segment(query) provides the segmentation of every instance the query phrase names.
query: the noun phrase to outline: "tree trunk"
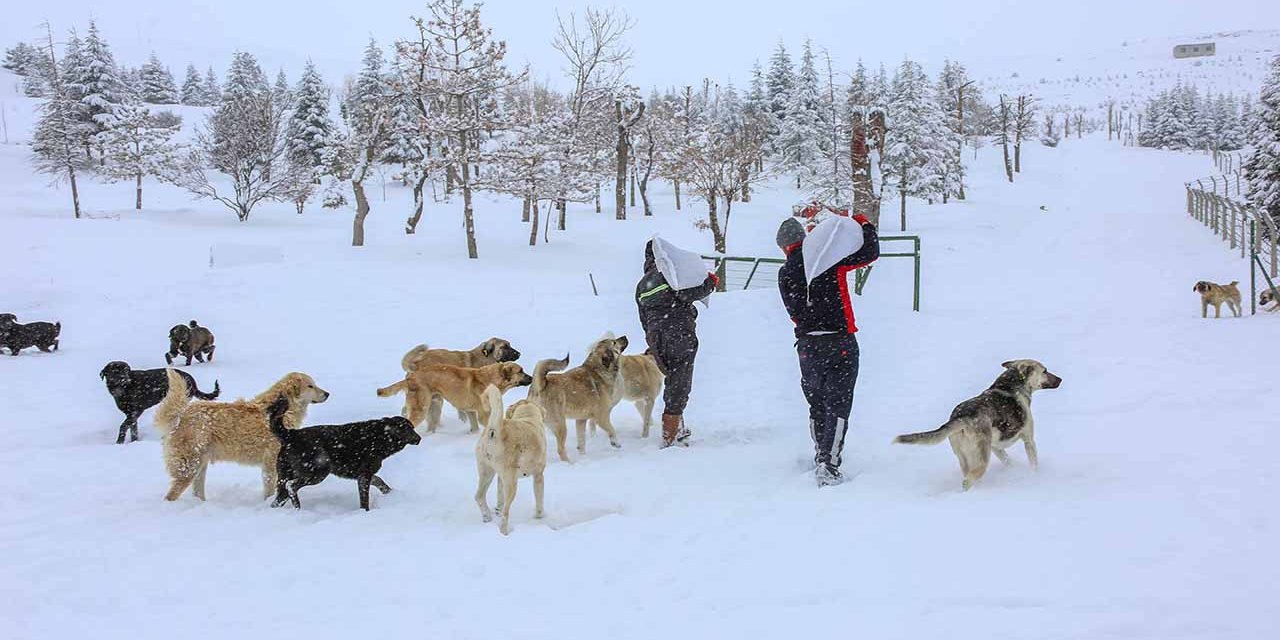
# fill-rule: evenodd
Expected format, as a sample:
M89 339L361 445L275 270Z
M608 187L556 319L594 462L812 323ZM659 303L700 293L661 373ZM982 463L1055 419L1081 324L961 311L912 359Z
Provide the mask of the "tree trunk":
M713 239L714 247L717 253L725 254L727 245L725 231L721 226L718 218L717 205L718 196L716 191L713 189L707 200L709 213L708 218L709 225L713 234ZM720 280L721 284L718 288L722 290L726 280L725 273L725 262L720 260L720 264L717 270L717 276Z
M468 255L469 259L478 259L478 251L475 234L474 215L472 199L472 191L470 183L470 168L467 163L463 163L460 182L460 187L463 195L464 209L464 225L466 236Z
M629 202L629 206L633 208L636 206L636 202L637 170L633 162L630 171Z
M530 203L531 198L526 198L526 221L531 221L531 227L529 241L529 246L536 246L537 242L538 231L539 213L537 201L535 200Z
M900 193L900 221L901 231L907 231L906 214L906 210L907 194L905 178L907 168L904 164L902 168L902 177L900 177L899 189Z
M600 198L601 187L600 183L596 183L594 191L594 199L595 213L602 213L601 196Z
M370 206L363 185L363 180L352 180L352 186L356 202L356 213L353 220L353 233L352 246L357 247L364 246L364 222L370 210Z
M675 208L677 211L681 210L681 195L680 180L674 180L673 182L675 198Z
M625 130L621 123L621 110L620 103L618 103L619 116L618 135L616 146L615 189L615 218L619 220L626 220L626 197L628 146L626 140Z
M446 181L445 190L446 194L452 194L455 189L456 173L455 167L451 164L446 171Z
M563 232L566 228L566 223L567 201L563 198L556 201L556 207L558 214L557 229Z
M958 89L957 111L958 119L958 133L957 166L960 173L957 177L958 187L957 200L963 200L966 198L963 181L963 163L962 158L964 139L964 122L963 95L964 85L962 84Z
M78 191L78 187L76 175L74 168L68 167L69 180L73 199L73 210L75 219L79 219L81 216L81 210Z
M1009 153L1008 142L1007 140L1002 140L1003 157L1006 174L1009 182L1013 183L1013 171Z
M749 181L749 167L741 167L739 170L739 177L741 185L741 197L743 203L750 203L751 195Z
M530 198L527 196L522 199L522 215L521 222L530 222Z
M424 186L427 179L427 172L423 171L419 176L413 186L414 209L412 215L406 221L405 231L407 235L412 235L416 233L416 228L420 221L424 210Z
M141 173L137 173L136 176L136 195L135 210L142 210L143 177Z
M647 217L652 215L651 205L647 193L647 187L652 168L651 160L646 166L646 170L642 176L639 185L639 189L643 205L643 215Z
M1021 138L1020 134L1015 142L1014 151L1014 173L1020 173L1020 160Z

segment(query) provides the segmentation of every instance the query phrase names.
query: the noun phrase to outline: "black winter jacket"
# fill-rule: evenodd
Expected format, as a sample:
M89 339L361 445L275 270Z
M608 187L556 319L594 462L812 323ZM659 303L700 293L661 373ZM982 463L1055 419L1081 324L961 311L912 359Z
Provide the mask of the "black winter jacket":
M861 248L818 276L807 287L801 243L788 248L786 261L778 273L779 290L784 304L795 325L795 335L799 337L815 332L851 334L857 332L848 277L853 270L871 264L879 257L880 251L877 230L860 215L857 219L862 225L864 240Z
M694 328L697 315L694 302L704 299L714 290L716 283L715 277L709 274L701 285L681 290L674 290L656 267L651 241L646 243L644 269L644 274L638 283L635 294L642 326L648 333L652 328L685 327L691 332Z

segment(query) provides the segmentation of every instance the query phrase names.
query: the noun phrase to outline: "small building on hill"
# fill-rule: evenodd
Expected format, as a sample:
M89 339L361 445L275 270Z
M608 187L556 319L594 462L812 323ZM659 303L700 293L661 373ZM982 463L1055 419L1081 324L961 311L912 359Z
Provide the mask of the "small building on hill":
M1173 50L1173 56L1178 59L1195 57L1214 56L1216 52L1216 45L1212 42L1202 43L1184 44L1176 45Z

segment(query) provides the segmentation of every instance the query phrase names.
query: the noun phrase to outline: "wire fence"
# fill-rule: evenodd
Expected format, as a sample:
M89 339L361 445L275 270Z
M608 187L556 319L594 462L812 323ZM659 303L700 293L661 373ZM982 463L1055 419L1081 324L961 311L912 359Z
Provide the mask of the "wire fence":
M1280 231L1275 220L1246 203L1242 194L1247 188L1238 171L1233 175L1212 176L1185 183L1187 213L1219 236L1233 252L1238 250L1241 258L1249 260L1251 273L1250 294L1252 311L1256 314L1257 296L1260 284L1272 290L1273 295L1280 299L1280 291L1276 291L1276 280L1280 275ZM1264 282L1258 282L1259 274Z

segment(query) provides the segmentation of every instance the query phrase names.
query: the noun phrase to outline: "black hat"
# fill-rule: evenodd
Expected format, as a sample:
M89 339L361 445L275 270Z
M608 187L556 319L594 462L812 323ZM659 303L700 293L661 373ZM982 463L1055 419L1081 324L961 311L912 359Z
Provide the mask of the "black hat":
M794 217L787 217L781 224L778 229L776 237L776 241L779 248L784 249L804 240L806 236L806 232L802 223Z

